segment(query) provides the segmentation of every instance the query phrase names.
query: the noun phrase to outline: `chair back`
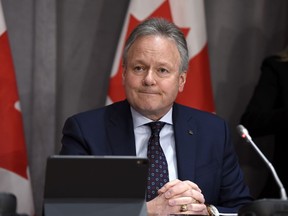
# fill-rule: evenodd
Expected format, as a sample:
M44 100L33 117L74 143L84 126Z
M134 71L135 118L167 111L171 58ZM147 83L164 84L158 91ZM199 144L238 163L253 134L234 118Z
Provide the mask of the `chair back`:
M16 213L17 200L15 195L10 193L0 192L0 216L13 215L17 214Z

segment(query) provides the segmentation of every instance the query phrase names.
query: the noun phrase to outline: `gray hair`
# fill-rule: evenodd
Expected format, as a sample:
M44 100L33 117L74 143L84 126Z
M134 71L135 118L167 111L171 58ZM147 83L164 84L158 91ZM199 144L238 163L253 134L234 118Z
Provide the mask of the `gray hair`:
M123 66L125 67L127 64L127 54L129 50L132 45L139 37L151 35L158 35L166 37L171 39L176 42L175 43L179 52L181 60L180 69L179 67L180 72L187 71L188 69L189 61L189 57L186 39L182 31L174 24L162 18L152 18L146 20L137 26L132 32L128 38L125 44L123 55Z

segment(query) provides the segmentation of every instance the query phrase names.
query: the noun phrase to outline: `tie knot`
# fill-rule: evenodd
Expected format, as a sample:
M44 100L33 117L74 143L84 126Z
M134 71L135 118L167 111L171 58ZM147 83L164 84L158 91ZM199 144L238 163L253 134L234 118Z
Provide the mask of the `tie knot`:
M152 134L158 134L158 136L161 130L165 124L165 122L157 121L153 122L151 122L146 125L149 125L150 126Z

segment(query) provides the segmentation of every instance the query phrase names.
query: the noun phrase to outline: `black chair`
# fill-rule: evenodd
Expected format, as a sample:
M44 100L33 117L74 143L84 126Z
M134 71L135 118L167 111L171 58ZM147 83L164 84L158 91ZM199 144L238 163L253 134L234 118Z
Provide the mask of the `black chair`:
M0 216L12 215L16 213L17 200L16 196L10 193L2 193L4 192L0 193Z
M29 216L25 214L17 214L16 211L17 203L17 199L15 195L10 193L0 192L0 216Z

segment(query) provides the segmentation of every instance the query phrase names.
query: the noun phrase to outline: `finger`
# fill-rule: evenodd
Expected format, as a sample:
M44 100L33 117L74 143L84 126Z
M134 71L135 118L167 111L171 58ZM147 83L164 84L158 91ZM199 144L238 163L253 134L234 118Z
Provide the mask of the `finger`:
M173 180L167 183L161 188L158 190L159 195L160 194L164 193L170 189L170 188L174 186L180 182L182 182L178 179L174 179L176 180Z
M201 192L201 190L197 184L188 180L184 180L186 181L182 181L190 186L189 187L200 192Z
M187 204L191 204L194 202L192 201L196 201L193 198L189 197L178 197L176 198L172 198L168 200L168 204L171 206L179 206Z
M188 208L189 213L199 213L197 214L202 213L206 213L207 209L205 204L190 204L187 206Z
M174 184L174 185L169 188L169 189L164 192L165 197L168 199L173 197L182 196L185 192L190 190L191 192L191 189L194 189L190 186L194 184L190 184L185 181L179 181L175 183Z
M198 191L193 189L190 189L181 194L181 196L186 197L184 196L189 197L191 197L193 201L192 203L200 203L204 204L205 203L205 199L203 194L202 193Z
M205 203L200 203L199 201L192 197L178 197L176 198L172 198L168 200L168 204L173 207L174 206L179 206L187 204L203 204Z
M170 213L172 212L176 214L193 215L206 215L208 214L207 209L205 204L185 204L178 206L170 207Z

